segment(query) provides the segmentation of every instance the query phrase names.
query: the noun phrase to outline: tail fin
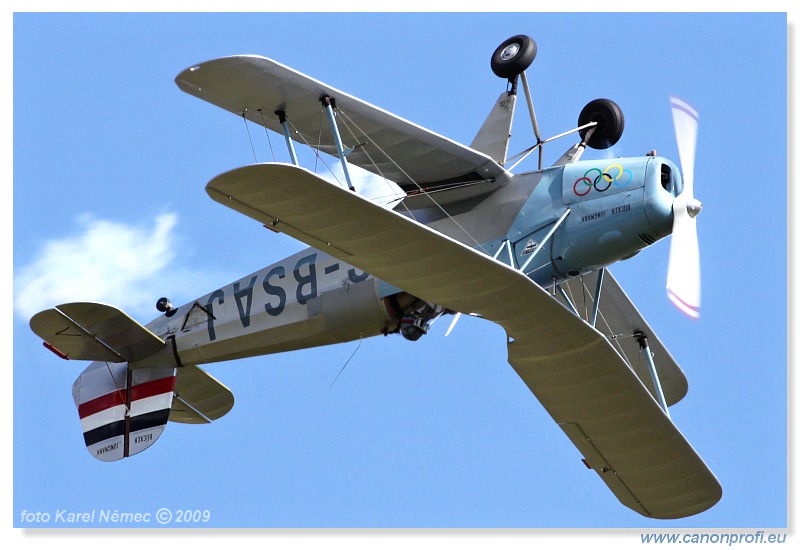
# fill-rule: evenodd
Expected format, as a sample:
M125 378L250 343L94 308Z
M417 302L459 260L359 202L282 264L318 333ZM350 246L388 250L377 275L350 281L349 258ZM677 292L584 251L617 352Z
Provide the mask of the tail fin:
M517 94L509 92L503 92L493 107L472 143L470 147L487 155L501 165L505 163L510 137Z
M80 416L86 447L93 457L102 461L115 461L139 453L152 445L162 433L169 418L176 378L175 367L144 368L130 369L127 363L115 363L95 362L85 369L73 385L73 397Z
M150 447L160 436L169 420L192 424L209 423L225 415L233 407L234 399L230 390L204 371L194 365L154 367L137 366L137 361L151 356L165 347L165 341L115 307L96 303L69 303L39 313L32 318L30 324L35 333L44 339L46 347L64 359L79 359L95 361L84 370L73 385L73 396L80 418L87 450L98 460L110 462L134 455Z

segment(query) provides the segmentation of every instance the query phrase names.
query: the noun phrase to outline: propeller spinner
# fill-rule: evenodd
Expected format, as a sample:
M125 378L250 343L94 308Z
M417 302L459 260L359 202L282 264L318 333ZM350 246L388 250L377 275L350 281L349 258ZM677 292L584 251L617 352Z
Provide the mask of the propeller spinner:
M699 319L700 311L700 272L699 249L696 224L696 217L702 209L702 204L693 195L694 163L698 122L698 113L693 107L684 101L675 97L671 97L672 112L683 178L683 190L673 201L673 226L667 278L667 293L670 300L681 312L693 319Z

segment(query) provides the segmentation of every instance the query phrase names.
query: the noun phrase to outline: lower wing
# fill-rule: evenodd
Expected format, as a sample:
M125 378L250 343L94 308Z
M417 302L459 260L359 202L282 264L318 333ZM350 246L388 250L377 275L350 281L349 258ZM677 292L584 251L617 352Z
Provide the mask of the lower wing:
M605 336L567 310L522 273L437 232L327 182L305 169L285 164L262 164L243 167L218 176L206 186L212 199L332 255L422 299L456 311L476 312L506 329L510 364L619 500L642 515L659 518L685 517L711 508L721 497L721 488L715 477Z

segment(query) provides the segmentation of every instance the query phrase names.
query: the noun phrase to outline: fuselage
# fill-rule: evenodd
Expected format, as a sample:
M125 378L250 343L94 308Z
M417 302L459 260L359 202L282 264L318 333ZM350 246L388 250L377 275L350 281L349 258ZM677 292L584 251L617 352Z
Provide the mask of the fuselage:
M681 189L680 173L672 162L659 156L584 161L515 175L497 191L446 204L445 211L434 205L411 209L395 209L443 233L524 272L541 287L548 287L628 258L672 232L672 202ZM140 364L200 364L330 344L400 331L402 325L421 318L423 323L440 310L321 251L307 249L171 310L148 324L148 329L173 344Z

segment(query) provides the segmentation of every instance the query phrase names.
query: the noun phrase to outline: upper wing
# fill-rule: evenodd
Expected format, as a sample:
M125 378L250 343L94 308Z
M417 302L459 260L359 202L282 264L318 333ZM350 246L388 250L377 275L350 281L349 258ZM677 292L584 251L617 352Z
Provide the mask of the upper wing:
M642 351L637 341L632 335L640 331L647 336L650 350L652 354L666 402L671 406L681 400L688 392L688 383L682 370L672 356L610 272L606 270L604 274L596 328L605 335L654 396L655 394L652 378L642 357ZM596 289L597 271L579 278L570 280L562 285L579 311L590 311L592 306Z
M277 132L283 132L274 111L283 110L297 133L291 133L294 139L311 145L331 154L337 154L329 123L324 119L320 98L325 95L335 99L341 136L347 147L356 147L346 158L349 162L401 185L406 191L448 183L461 183L495 179L504 174L504 169L488 156L394 115L329 86L272 60L257 56L234 56L212 60L186 69L176 77L176 83L181 90Z
M35 333L70 359L117 362L133 362L153 354L166 344L163 340L118 309L107 305L96 303L70 303L37 313L30 321L30 326Z
M215 200L331 254L395 286L424 299L457 311L476 312L504 327L508 335L509 362L621 502L643 515L661 518L674 518L698 513L714 505L722 495L718 481L602 333L580 320L523 274L444 235L328 183L307 170L289 165L268 164L248 166L220 175L209 183L206 189Z

